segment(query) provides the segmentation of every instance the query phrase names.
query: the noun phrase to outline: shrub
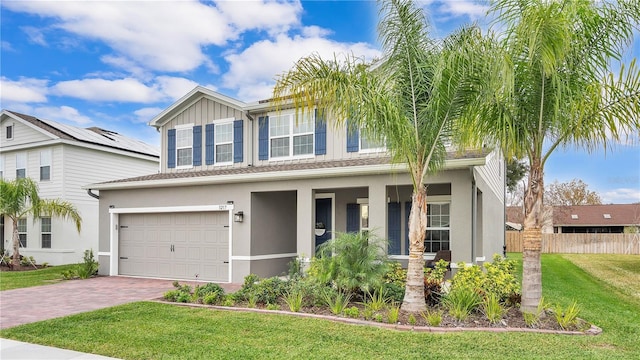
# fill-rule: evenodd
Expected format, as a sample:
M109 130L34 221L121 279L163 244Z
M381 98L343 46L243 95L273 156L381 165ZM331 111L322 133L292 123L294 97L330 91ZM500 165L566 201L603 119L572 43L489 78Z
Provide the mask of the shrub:
M389 309L387 313L387 320L389 324L394 324L398 322L399 317L400 307L396 304L394 304L389 307Z
M297 257L293 259L288 263L288 275L289 279L297 279L302 277L302 265L301 258Z
M279 310L280 308L280 306L276 303L269 303L266 305L266 309L269 310Z
M410 314L408 318L408 321L410 325L415 326L417 322L415 317L414 314Z
M284 296L284 300L292 312L296 312L300 311L301 308L303 303L303 299L304 295L302 291L298 289L293 289L295 290L291 290Z
M188 285L180 285L178 281L173 281L173 285L175 289L168 291L163 295L164 299L169 300L167 301L186 303L191 302L193 298L192 296L191 287Z
M359 292L363 294L382 285L384 276L387 272L386 241L372 236L367 232L359 232L357 233L340 233L337 238L328 241L318 247L318 255L312 262L308 276L320 283L333 284L341 291L351 293Z
M475 289L465 286L459 286L454 288L447 294L443 298L443 303L449 312L451 316L460 321L464 320L470 315L472 311L476 309L481 302L481 296Z
M331 311L334 315L338 315L342 313L347 306L351 298L351 294L347 293L339 292L334 293L336 294L327 294L325 297L325 301Z
M358 308L354 306L346 308L343 311L344 315L351 318L357 318L360 316L360 312Z
M20 265L23 266L34 266L36 263L35 258L32 256L21 256L20 261Z
M93 252L91 249L84 251L83 263L79 264L76 270L78 277L82 279L86 279L96 275L98 271L99 263L95 260Z
M373 317L374 321L378 322L382 322L383 320L383 318L382 314L378 313L375 313Z
M526 325L533 328L536 327L539 323L539 321L545 310L546 304L544 300L544 297L542 297L539 302L536 310L534 313L524 312L523 313L523 317Z
M453 278L451 282L452 283L451 288L453 290L459 288L465 288L473 290L477 292L483 292L484 287L486 282L486 275L479 266L475 265L468 265L463 262L458 262L458 270Z
M256 305L258 303L265 304L276 303L279 298L283 296L289 291L289 283L277 277L273 277L261 280L256 274L251 274L245 277L243 286L234 296L236 300L241 300L255 301Z
M365 308L369 308L375 312L379 311L385 308L389 300L385 295L382 286L378 290L373 293L367 292L366 300L363 304Z
M403 269L400 263L396 262L390 262L386 273L383 278L384 283L383 285L386 296L392 301L397 302L402 302L404 298L407 270Z
M512 303L519 298L520 290L520 283L517 278L515 272L515 261L507 259L496 253L493 258L493 262L483 264L486 271L486 279L484 285L484 289L486 293L493 293L497 295L500 301Z
M558 324L562 329L566 330L577 325L578 316L580 309L576 301L575 301L565 309L560 305L556 305L554 308L554 315Z
M420 313L420 314L427 323L431 326L436 327L440 325L442 321L442 311L438 310L434 310L432 311L429 310L425 311Z
M219 303L224 299L225 293L221 286L217 284L213 283L207 283L206 285L200 286L196 286L194 292L194 296L198 302L210 305Z
M441 298L442 290L442 286L444 282L444 277L447 271L449 265L447 261L441 259L436 263L434 268L425 268L424 271L425 276L424 280L425 292L425 299L427 304L433 306L439 303Z
M491 324L494 324L501 320L504 314L505 310L501 304L500 299L498 295L492 292L486 294L482 304L482 309L485 315Z

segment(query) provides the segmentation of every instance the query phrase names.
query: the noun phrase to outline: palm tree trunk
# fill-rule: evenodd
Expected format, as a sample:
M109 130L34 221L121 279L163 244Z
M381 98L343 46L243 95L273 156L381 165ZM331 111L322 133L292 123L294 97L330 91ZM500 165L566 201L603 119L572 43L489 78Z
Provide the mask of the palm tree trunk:
M20 244L19 239L18 226L17 219L12 219L13 227L13 254L12 265L15 266L19 266L20 264L20 255L19 250Z
M521 312L535 313L542 296L541 246L542 238L543 200L544 188L543 175L541 162L538 160L531 163L529 182L524 201L524 220L523 243L523 264L522 293Z
M427 222L427 192L425 186L421 185L412 193L412 205L409 217L409 254L406 286L404 299L402 305L402 310L409 312L418 312L426 310L426 306L424 290L424 241Z

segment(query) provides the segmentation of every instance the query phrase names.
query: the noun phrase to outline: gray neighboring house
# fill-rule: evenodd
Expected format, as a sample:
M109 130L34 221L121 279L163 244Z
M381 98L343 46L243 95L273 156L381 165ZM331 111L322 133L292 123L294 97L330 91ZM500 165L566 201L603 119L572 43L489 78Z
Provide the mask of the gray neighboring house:
M22 247L20 254L33 257L39 263L47 262L52 265L82 262L84 250L91 249L98 251L98 200L88 195L81 187L88 183L142 175L158 172L159 153L157 148L138 140L124 136L115 132L98 128L81 128L2 109L0 116L0 176L6 180L12 180L18 177L28 177L37 182L41 198L58 198L75 204L83 219L82 230L79 235L72 221L54 218L24 218L19 220L18 229ZM0 214L0 239L4 249L12 250L12 222Z
M100 190L100 274L240 283L250 272L263 277L286 274L289 261L297 257L308 258L314 255L316 246L334 237L337 232L368 230L389 240L388 254L406 263L408 251L407 220L411 204L412 185L404 164L392 164L384 147L359 135L358 130L336 129L316 109L297 119L292 109L273 112L271 102L245 103L202 87L196 87L148 123L159 131L161 138L161 166L158 174L87 185L87 189ZM451 249L453 262L477 263L504 251L504 163L501 155L493 150L450 154L445 170L428 179L428 226L425 259L431 259L439 249Z

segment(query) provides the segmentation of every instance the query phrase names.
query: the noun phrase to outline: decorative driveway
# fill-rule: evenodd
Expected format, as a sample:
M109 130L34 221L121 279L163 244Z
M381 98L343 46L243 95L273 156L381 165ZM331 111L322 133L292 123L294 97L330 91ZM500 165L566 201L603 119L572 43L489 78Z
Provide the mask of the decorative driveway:
M158 299L167 291L173 288L171 280L150 279L115 276L110 277L106 276L82 280L71 280L49 285L2 291L0 293L0 330L15 326L104 308L137 301ZM227 292L234 291L240 288L240 284L220 284ZM197 284L205 284L185 281L180 281L181 284L189 284L193 286Z

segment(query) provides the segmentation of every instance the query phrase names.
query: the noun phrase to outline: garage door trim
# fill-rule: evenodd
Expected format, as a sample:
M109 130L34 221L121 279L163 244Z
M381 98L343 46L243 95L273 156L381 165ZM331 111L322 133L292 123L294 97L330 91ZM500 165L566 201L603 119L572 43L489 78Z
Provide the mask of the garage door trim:
M100 253L110 257L109 275L114 276L119 275L119 227L119 214L164 213L187 212L215 212L228 211L229 237L229 252L228 256L229 262L228 277L227 282L231 283L232 275L232 263L233 259L232 254L233 224L233 204L225 204L221 205L208 205L186 206L154 207L122 208L109 208L110 218L110 249L109 253Z

